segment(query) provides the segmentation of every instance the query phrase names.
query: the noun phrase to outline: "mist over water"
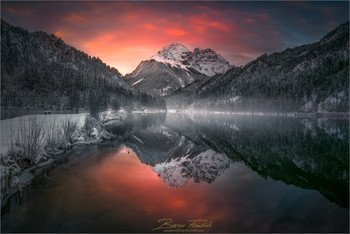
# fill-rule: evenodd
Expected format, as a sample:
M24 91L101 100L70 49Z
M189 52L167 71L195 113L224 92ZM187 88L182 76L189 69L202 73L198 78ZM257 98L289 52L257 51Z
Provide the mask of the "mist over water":
M340 119L293 118L287 117L223 115L186 115L164 114L138 115L130 116L125 122L109 127L109 131L120 135L116 142L97 146L77 147L65 158L64 162L51 170L43 171L43 176L20 196L14 196L3 210L1 232L150 232L159 225L158 220L164 218L170 218L179 223L184 223L190 219L204 219L212 221L212 226L204 232L349 232L349 142L348 121Z

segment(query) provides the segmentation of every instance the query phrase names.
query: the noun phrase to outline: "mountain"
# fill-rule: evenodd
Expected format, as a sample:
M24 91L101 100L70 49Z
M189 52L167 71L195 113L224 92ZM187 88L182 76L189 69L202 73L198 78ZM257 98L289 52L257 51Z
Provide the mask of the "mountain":
M200 83L194 83L178 90L167 98L167 103L170 108L190 108L221 110L244 111L268 111L335 112L349 112L349 22L342 24L319 41L315 43L301 46L268 55L264 54L243 67L233 67L224 74Z
M31 32L19 27L15 27L1 19L1 108L54 109L81 108L88 109L105 108L109 106L115 108L136 109L142 106L158 105L165 107L163 102L152 97L132 91L117 69L109 67L98 58L93 57L66 44L59 38L52 34L50 35L42 31Z
M180 67L186 69L193 68L199 72L211 77L217 74L222 74L232 67L221 55L210 49L203 49L195 48L192 52L187 49L183 44L173 43L164 47L155 55L150 58L157 61L169 64L173 67Z
M225 72L232 67L221 55L210 49L206 49L202 50L197 48L190 52L183 44L173 43L164 47L148 60L141 62L133 72L125 76L127 83L143 92L165 96L171 93L177 89L185 86L197 80L207 80L216 74L220 74Z

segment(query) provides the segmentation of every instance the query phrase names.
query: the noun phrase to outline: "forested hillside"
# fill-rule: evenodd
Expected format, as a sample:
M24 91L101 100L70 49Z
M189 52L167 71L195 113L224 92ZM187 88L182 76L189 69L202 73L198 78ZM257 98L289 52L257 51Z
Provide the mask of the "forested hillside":
M3 20L1 20L1 96L1 108L19 108L60 109L75 108L94 109L98 109L110 107L117 109L121 107L128 110L133 110L145 107L165 108L165 104L163 100L131 90L117 70L106 65L99 58L93 57L66 44L59 38L52 34L50 35L44 32L29 32L19 27L12 26Z
M189 106L199 109L231 110L238 111L290 111L313 112L348 112L349 106L349 22L343 24L322 38L319 42L290 49L281 52L268 55L263 55L243 67L234 67L223 75L214 77L202 84L192 84L187 87L180 89L173 95L167 98L167 103L174 107L182 107Z

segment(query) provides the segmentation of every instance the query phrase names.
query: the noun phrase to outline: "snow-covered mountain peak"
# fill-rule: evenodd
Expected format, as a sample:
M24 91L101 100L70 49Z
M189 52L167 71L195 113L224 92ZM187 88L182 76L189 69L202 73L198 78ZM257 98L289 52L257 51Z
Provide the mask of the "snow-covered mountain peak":
M214 58L218 59L219 58L223 59L223 57L215 52L215 51L209 48L204 49L196 48L195 48L192 54L194 56L200 57L198 56L205 57Z
M195 48L192 54L188 57L188 61L191 65L194 68L198 71L209 76L213 76L217 74L221 74L224 73L232 67L228 61L223 58L220 54L218 54L213 50L209 48L205 49L203 49Z
M159 52L150 58L163 63L169 64L173 67L181 68L187 70L191 68L196 70L199 72L208 76L213 76L217 74L223 73L232 67L222 56L218 54L213 50L208 48L206 49L195 48L193 51L189 51L187 47L181 44L177 43L173 43L162 48Z
M159 52L150 58L155 60L161 62L166 62L169 60L171 60L177 62L181 62L186 53L190 52L184 45L177 43L172 43L172 44L165 46L159 51L157 51Z
M204 81L215 75L224 73L232 67L224 58L211 49L195 49L191 51L184 45L177 43L173 43L165 46L148 60L142 61L132 73L126 75L125 78L129 85L143 92L151 94L155 94L163 96L169 95L179 88L183 88L191 83L198 81Z

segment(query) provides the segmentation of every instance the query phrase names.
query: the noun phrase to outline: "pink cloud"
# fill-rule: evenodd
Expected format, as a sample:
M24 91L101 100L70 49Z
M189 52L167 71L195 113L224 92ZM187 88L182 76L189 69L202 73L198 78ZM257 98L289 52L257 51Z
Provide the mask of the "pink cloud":
M158 28L154 25L155 24L147 23L143 25L144 28L149 29L154 29Z
M181 29L171 28L172 29L167 29L165 30L168 34L176 36L179 36L187 34L186 31L185 31Z

